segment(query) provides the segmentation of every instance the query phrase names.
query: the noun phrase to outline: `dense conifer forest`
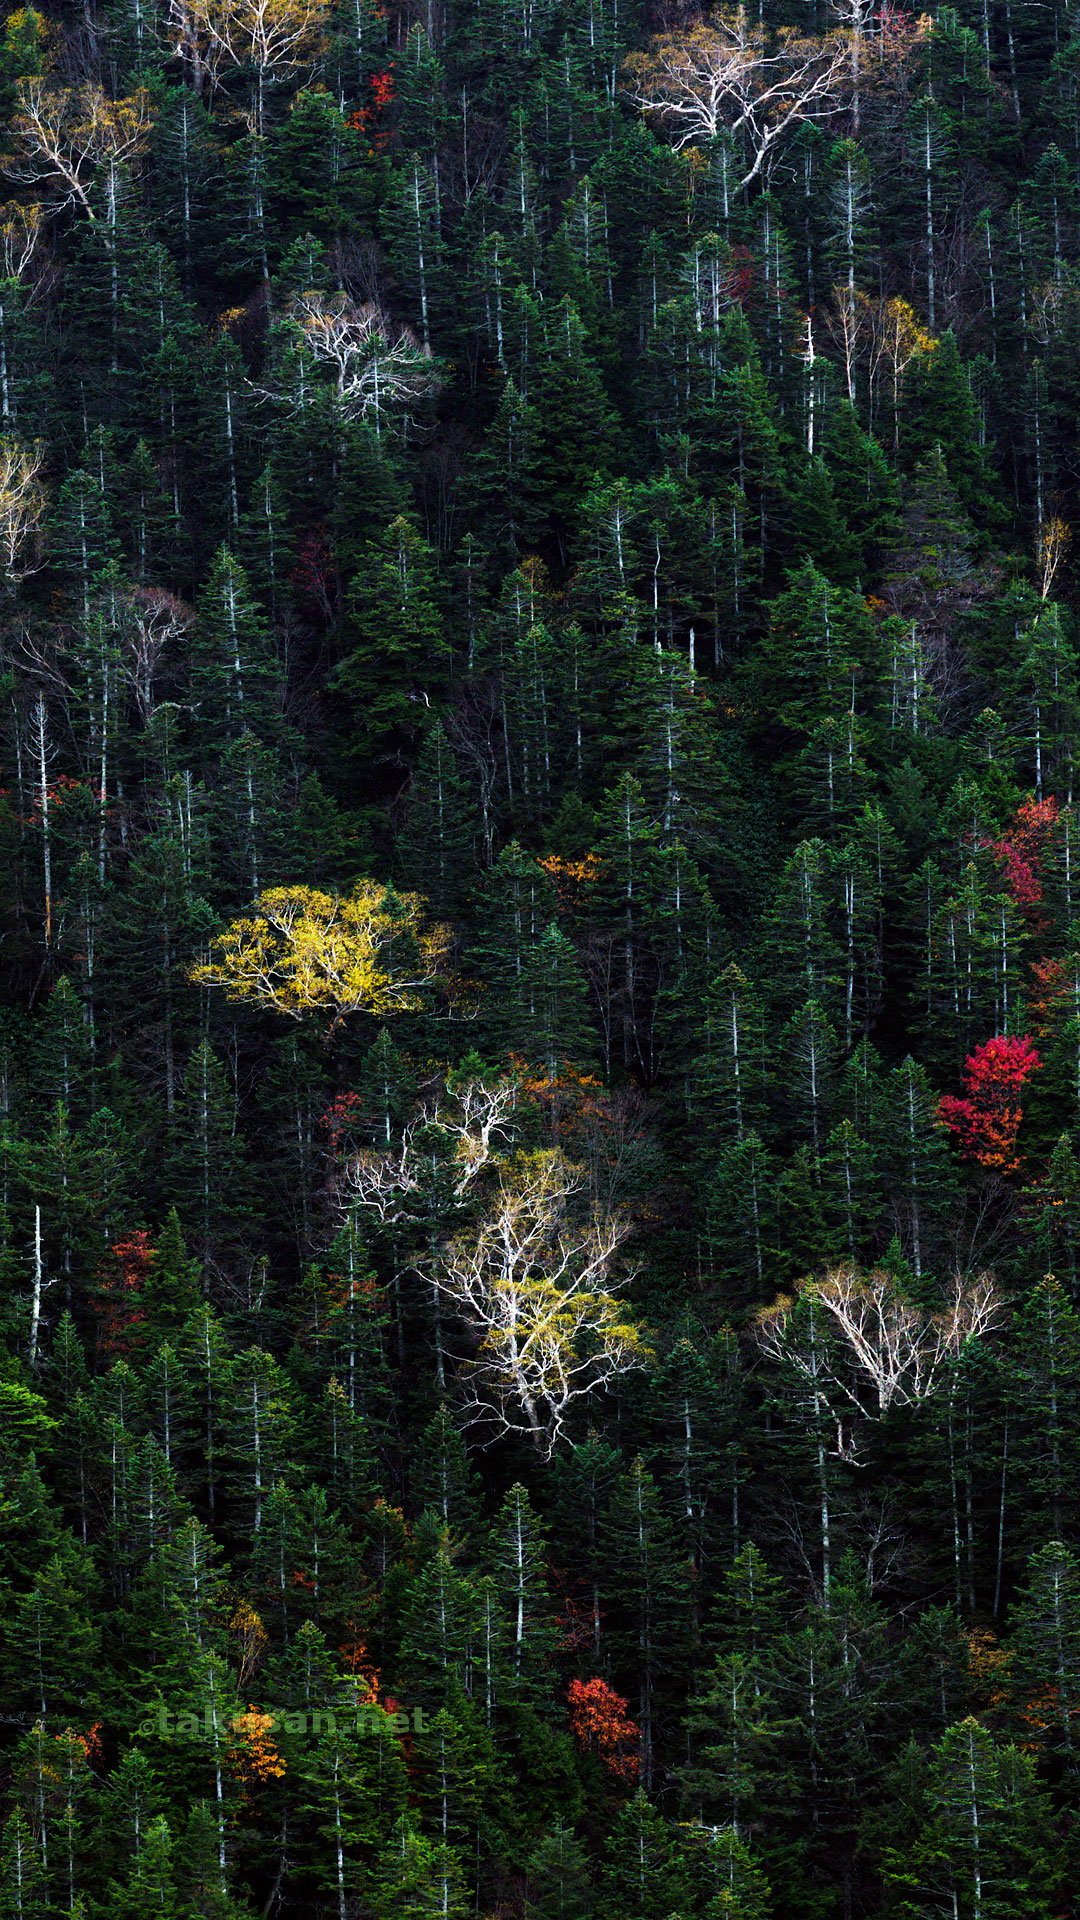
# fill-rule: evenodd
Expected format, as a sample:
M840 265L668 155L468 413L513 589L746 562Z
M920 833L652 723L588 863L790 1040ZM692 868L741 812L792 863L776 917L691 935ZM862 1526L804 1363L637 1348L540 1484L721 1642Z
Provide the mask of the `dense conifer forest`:
M771 0L748 12L658 0L53 0L5 13L0 44L0 1908L1 1920L1061 1920L1080 1911L1080 897L1078 523L1080 510L1080 15L1071 0L969 0L919 16L878 0Z

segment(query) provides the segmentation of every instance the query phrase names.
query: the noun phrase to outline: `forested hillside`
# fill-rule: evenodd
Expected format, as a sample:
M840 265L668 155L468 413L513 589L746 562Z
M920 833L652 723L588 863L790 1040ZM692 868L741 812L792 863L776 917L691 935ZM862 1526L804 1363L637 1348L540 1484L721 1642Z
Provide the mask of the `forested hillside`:
M308 1920L931 1920L1059 1920L1080 1910L1080 826L1072 794L1080 705L1074 548L1080 480L1080 16L1062 0L973 0L920 17L866 0L708 13L672 0L61 0L6 13L0 47L0 1910L4 1920Z

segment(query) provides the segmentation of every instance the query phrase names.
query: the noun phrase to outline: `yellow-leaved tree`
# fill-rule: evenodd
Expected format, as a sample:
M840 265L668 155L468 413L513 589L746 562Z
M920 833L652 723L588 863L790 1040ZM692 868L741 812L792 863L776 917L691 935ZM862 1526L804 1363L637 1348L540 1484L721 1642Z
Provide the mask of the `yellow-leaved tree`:
M252 135L263 136L266 95L271 86L314 64L322 50L328 18L327 0L171 0L167 25L174 50L182 60L195 91L201 97L218 89L223 68L251 74L254 82L251 107L247 117Z
M114 236L122 170L132 171L146 154L152 126L152 109L149 91L142 87L126 98L111 98L101 87L89 81L76 87L57 85L39 76L30 76L19 84L15 111L9 125L10 150L4 157L4 170L15 182L45 186L55 213L77 207L96 226L95 198L104 202L110 245Z
M0 435L0 568L9 584L14 585L40 565L40 536L45 507L45 492L38 476L44 461L44 448L41 442L27 443L12 434Z
M449 928L425 920L425 902L415 893L400 894L376 881L361 878L348 895L340 896L301 886L273 888L260 894L250 915L237 919L213 942L210 959L191 970L194 981L218 987L230 997L297 1019L320 1013L332 1014L328 1040L345 1017L356 1012L385 1015L424 1007L453 943Z

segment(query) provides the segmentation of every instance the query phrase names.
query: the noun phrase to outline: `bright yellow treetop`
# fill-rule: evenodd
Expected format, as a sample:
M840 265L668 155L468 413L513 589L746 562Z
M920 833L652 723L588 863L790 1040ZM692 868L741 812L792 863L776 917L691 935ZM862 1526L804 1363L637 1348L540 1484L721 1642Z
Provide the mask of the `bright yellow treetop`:
M221 988L229 996L297 1019L324 1011L332 1014L330 1035L347 1015L358 1012L382 1015L421 1008L452 942L449 928L424 922L425 901L414 893L398 894L374 880L361 879L346 897L298 886L274 888L259 895L252 915L235 920L213 943L210 961L193 968L192 979Z

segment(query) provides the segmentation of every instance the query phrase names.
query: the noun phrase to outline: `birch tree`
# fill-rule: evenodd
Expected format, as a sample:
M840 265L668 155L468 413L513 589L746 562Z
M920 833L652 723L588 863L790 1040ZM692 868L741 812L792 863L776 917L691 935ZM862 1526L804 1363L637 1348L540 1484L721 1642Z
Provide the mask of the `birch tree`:
M411 1250L418 1238L433 1247L441 1232L445 1237L472 1201L474 1186L493 1158L496 1145L506 1145L517 1089L507 1080L478 1077L455 1086L449 1081L430 1099L423 1101L392 1142L387 1114L387 1146L352 1154L334 1185L334 1196L350 1224L365 1218L394 1249L393 1293L400 1306L401 1264L415 1272L417 1264ZM432 1296L436 1375L441 1392L446 1374L442 1296L427 1259L422 1277ZM399 1265L399 1248L411 1248L404 1262Z
M466 1370L468 1419L492 1423L496 1433L528 1436L544 1459L551 1456L577 1403L643 1362L648 1352L642 1335L615 1297L612 1279L613 1259L630 1229L625 1218L607 1217L586 1203L587 1177L557 1150L520 1154L498 1166L498 1186L478 1225L452 1238L437 1254L433 1274L440 1292L469 1329L475 1352Z
M0 436L0 562L8 585L13 587L40 565L40 537L45 508L45 492L40 476L45 456L44 445L39 442L27 443L11 433Z
M385 415L434 390L438 377L428 349L420 345L409 327L397 324L374 302L355 303L345 292L329 293L311 290L296 295L286 318L304 350L331 375L333 396L341 417L351 422L370 418L377 437L381 437ZM318 397L320 387L298 383L289 398L294 409L312 405Z
M1004 1306L993 1278L985 1273L967 1283L958 1275L949 1286L941 1309L930 1313L908 1297L888 1274L879 1270L863 1276L856 1268L840 1267L801 1287L801 1296L812 1299L828 1317L836 1344L828 1346L823 1367L818 1347L811 1358L798 1331L791 1300L783 1297L760 1317L757 1330L762 1351L808 1380L812 1377L834 1404L841 1432L844 1412L882 1419L892 1406L913 1406L933 1394L944 1368L968 1343L989 1333L1001 1320Z
M92 224L97 222L93 196L95 185L104 176L108 209L115 208L117 170L133 167L146 151L152 123L150 96L144 88L124 98L110 99L99 85L89 84L73 88L58 87L35 75L21 82L15 114L10 127L11 148L4 160L5 170L14 181L46 188L54 213L76 207Z
M172 0L169 16L169 32L175 54L182 60L195 92L201 96L217 91L224 70L252 71L254 78L250 120L252 134L260 137L264 129L266 95L269 87L314 64L323 46L327 15L325 0Z
M802 121L826 117L839 111L851 87L851 53L846 39L838 34L819 39L786 27L771 35L741 7L720 10L685 33L666 33L655 36L645 51L631 55L624 68L628 98L672 133L677 152L699 142L714 142L725 130L741 144L748 159L738 188L745 189L770 167L775 147Z

